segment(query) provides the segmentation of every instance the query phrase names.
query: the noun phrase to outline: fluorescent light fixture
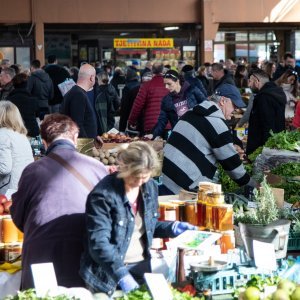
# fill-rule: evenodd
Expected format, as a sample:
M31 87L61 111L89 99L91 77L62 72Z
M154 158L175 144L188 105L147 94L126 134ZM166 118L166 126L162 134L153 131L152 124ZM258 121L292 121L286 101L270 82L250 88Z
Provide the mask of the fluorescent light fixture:
M126 36L130 34L131 33L123 32L119 34L121 35L119 36Z
M180 28L177 26L170 26L168 27L164 27L164 30L167 31L177 30Z

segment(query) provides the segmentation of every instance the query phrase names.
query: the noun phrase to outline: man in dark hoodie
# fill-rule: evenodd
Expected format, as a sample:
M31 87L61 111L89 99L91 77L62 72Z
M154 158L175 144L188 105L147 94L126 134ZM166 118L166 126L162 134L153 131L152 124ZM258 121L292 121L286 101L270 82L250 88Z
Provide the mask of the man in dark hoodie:
M230 84L234 86L235 86L235 83L232 75L230 74L229 74L228 70L224 69L224 68L223 64L219 63L213 63L211 67L211 74L213 78L214 79L210 79L208 89L208 95L212 95L215 91L218 88L223 84Z
M52 99L54 95L53 83L51 79L47 73L41 68L41 64L39 60L32 60L30 70L32 75L28 78L27 87L28 91L34 96L38 99L39 109L39 116L40 120L44 120L44 115L49 113L48 101Z
M218 89L217 93L211 97L211 101L207 100L196 106L191 110L187 111L180 119L175 126L164 148L164 156L162 174L162 180L163 184L160 188L160 194L178 194L181 189L192 190L198 187L200 181L212 181L217 169L217 162L239 186L248 185L252 187L256 186L256 182L247 174L240 159L240 157L233 144L233 137L229 128L226 123L226 120L230 120L234 110L245 106L237 88L229 84L225 84Z
M246 152L248 155L255 151L258 147L263 146L270 136L270 131L277 133L285 129L285 111L286 99L285 94L282 88L269 80L269 75L261 69L254 69L251 73L249 80L249 86L256 95L254 96L253 105L250 115L249 122L247 146Z

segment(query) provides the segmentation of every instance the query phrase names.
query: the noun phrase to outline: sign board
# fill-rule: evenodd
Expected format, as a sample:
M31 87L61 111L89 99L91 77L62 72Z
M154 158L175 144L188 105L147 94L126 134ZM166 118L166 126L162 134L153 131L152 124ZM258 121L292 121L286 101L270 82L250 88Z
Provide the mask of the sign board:
M174 39L172 38L127 38L129 39L123 38L115 38L114 41L114 48L166 48L173 48L174 46Z
M204 48L205 52L208 52L213 51L213 41L211 40L205 40L204 44Z

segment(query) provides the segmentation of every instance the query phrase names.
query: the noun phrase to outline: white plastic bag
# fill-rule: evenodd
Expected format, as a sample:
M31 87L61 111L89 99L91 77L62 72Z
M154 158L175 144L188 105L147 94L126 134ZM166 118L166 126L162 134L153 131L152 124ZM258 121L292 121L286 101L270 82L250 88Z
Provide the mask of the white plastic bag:
M69 78L67 79L63 82L59 84L58 83L58 87L63 97L75 84L76 86L76 84L73 79Z

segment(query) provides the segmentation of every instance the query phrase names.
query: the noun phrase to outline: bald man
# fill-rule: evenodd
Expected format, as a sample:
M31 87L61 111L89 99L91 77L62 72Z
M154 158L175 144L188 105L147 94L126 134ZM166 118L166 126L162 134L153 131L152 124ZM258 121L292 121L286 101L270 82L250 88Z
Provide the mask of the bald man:
M80 130L79 134L79 138L95 138L97 135L97 124L95 115L95 111L90 102L88 98L87 93L95 84L95 80L96 72L94 67L88 64L83 64L80 68L78 76L77 84L73 86L70 90L65 96L62 104L61 113L65 114L72 118L72 120L76 122Z

